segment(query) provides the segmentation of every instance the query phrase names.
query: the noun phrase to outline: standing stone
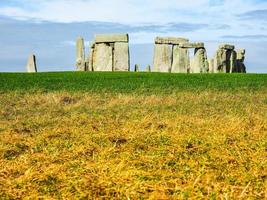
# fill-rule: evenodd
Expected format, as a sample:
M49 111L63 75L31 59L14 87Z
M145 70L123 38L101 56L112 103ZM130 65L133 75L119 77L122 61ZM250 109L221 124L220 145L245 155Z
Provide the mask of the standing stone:
M194 73L207 73L209 70L208 62L207 58L207 54L205 48L197 48L195 49L194 58L192 63L193 65L191 67L191 72Z
M151 66L149 65L147 65L146 70L146 72L151 72Z
M231 71L231 63L233 62L234 65L235 61L234 59L237 57L234 55L234 50L226 50L226 62L225 60L226 64L226 73L230 73ZM230 60L233 59L233 61Z
M246 67L244 63L245 57L245 49L238 49L237 52L236 68L235 72L244 73L246 73Z
M76 45L76 67L77 71L86 71L85 53L84 44L84 39L81 37L80 36L77 40Z
M87 71L94 71L94 66L93 68L94 59L93 61L94 56L94 52L95 44L91 44L90 47L90 53L88 57Z
M157 72L170 72L171 68L171 60L172 56L171 54L171 50L168 44L155 44L154 55L154 71Z
M135 64L134 72L135 70L135 72L139 72L139 65L137 64Z
M114 71L129 71L130 69L129 51L129 47L128 43L124 42L116 42L114 45Z
M227 51L227 50L219 48L216 52L215 54L214 61L214 73L226 73L226 61L227 55L226 57Z
M209 73L214 73L214 59L211 59L207 62L209 62Z
M246 53L245 49L238 49L237 52L237 60L242 61L240 62L244 62L245 58L245 51Z
M28 59L27 66L26 65L27 71L27 72L32 73L36 73L37 71L36 60L36 56L34 55L30 55Z
M235 50L231 51L230 52L230 69L229 73L234 73L236 70L236 64L237 54Z
M93 67L94 71L113 71L113 47L110 45L106 43L100 43L95 45L93 60L94 62Z
M189 53L187 48L180 48L179 45L174 45L173 48L173 61L171 69L172 74L173 73L188 73L189 68L190 64L190 62Z

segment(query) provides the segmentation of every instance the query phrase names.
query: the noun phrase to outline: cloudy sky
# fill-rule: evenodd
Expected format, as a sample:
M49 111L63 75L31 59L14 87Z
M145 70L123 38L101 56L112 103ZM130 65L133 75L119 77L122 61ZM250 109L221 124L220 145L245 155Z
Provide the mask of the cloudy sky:
M247 48L246 63L249 72L267 73L267 63L265 59L267 52L267 0L170 0L166 1L160 0L0 0L0 71L24 71L28 55L32 53L36 54L40 71L74 70L75 61L75 39L80 35L84 37L88 44L92 39L95 33L130 33L131 61L132 66L136 63L143 67L152 63L153 51L153 41L156 36L169 36L186 37L193 41L204 41L209 55L211 59L219 43L230 43L235 44L237 48Z

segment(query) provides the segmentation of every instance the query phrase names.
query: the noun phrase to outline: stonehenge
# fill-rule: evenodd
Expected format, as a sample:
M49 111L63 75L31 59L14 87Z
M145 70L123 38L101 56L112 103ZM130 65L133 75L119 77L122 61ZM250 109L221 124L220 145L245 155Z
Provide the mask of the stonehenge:
M28 73L35 73L37 72L36 57L36 56L32 54L32 55L29 56L26 68Z
M85 58L84 47L84 39L80 37L77 39L76 52L77 50L76 59L76 66L78 71L105 71L109 72L116 71L130 71L129 43L129 38L128 34L98 34L94 36L94 41L90 45L88 58Z
M235 46L230 44L220 44L212 59L208 59L205 44L201 42L190 42L188 38L174 37L156 37L154 44L153 67L151 68L149 64L144 70L148 72L183 73L246 73L246 67L244 63L245 55L245 49L241 49L235 50ZM129 40L128 34L96 34L93 41L91 43L89 49L89 55L85 57L85 49L84 40L82 37L78 37L76 44L76 67L77 71L105 71L109 72L118 71L130 71L130 63ZM190 60L189 49L194 49L194 55ZM137 64L134 69L135 73L140 70Z
M246 68L244 64L245 53L245 49L240 49L236 51L235 52L235 47L234 45L226 44L221 44L215 54L214 59L210 60L210 68L212 68L212 72L215 73L246 73Z
M158 37L155 39L154 56L154 71L157 72L185 73L205 73L209 71L209 67L208 62L206 50L203 43L190 43L189 40L190 39L182 38L167 37L165 38ZM195 49L194 58L190 60L188 48L189 49L191 48Z

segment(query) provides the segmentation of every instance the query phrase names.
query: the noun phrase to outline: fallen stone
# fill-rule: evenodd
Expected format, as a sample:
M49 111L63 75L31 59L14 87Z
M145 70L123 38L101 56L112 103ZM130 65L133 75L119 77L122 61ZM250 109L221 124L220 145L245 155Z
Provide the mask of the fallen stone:
M183 38L167 37L156 37L155 42L155 44L162 44L177 45L182 43L186 43L189 42L189 39Z
M204 48L204 43L183 43L179 44L179 47L184 48Z
M30 55L28 59L27 66L26 65L27 72L31 73L35 73L37 72L36 57L35 55Z
M76 45L76 67L77 71L86 71L85 53L84 46L84 39L81 37L80 36L77 40Z
M189 53L187 48L180 48L179 45L174 45L173 48L173 60L171 70L172 73L188 73L190 66L190 62Z
M129 38L128 34L98 34L96 35L95 36L95 41L96 45L98 43L108 43L123 42L128 43L129 39Z
M93 70L96 71L113 71L113 50L112 46L109 45L105 43L101 43L95 45L93 60Z
M235 46L233 45L227 44L223 44L219 46L219 49L221 49L234 50L235 48Z
M129 47L128 43L122 42L116 42L114 45L114 71L129 71L130 69L129 49Z
M171 51L170 47L166 44L155 44L154 53L154 71L157 72L170 72L171 68L171 57L172 59Z

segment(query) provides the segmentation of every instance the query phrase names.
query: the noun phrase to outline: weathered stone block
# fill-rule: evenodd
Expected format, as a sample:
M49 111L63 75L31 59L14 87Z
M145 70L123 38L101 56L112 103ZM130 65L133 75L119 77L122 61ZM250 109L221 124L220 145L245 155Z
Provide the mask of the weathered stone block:
M27 66L26 65L27 71L27 72L32 73L36 73L37 72L36 57L35 55L30 55L28 59Z
M154 55L154 71L157 72L170 72L171 68L171 59L172 57L171 52L171 48L166 44L155 44Z
M244 61L245 57L245 51L246 53L245 49L238 49L237 52L237 59L240 60Z
M155 42L155 44L164 44L177 45L182 43L186 43L189 42L189 39L183 38L167 37L156 37Z
M114 45L114 71L129 71L130 69L129 51L129 47L128 43L120 42L116 42Z
M235 69L235 72L244 73L246 73L246 67L244 63L245 57L245 49L238 49L237 52L237 57Z
M76 42L76 69L79 71L85 71L86 69L85 56L84 43L84 39L81 37L79 37Z
M204 48L204 43L183 43L179 44L179 47L184 48Z
M214 61L214 73L220 73L218 72L226 73L226 66L227 62L226 64L227 54L227 50L219 48L216 52L215 54Z
M93 67L94 62L93 57L94 59L94 48L90 48L90 53L88 57L88 63L87 70L90 71L94 71L94 65Z
M172 55L173 60L171 70L172 73L188 73L190 65L190 62L189 53L187 48L180 48L179 45L174 45L173 48L173 57Z
M128 43L129 39L129 38L128 34L96 34L95 37L95 43L109 43L120 42L124 42Z
M209 61L208 59L209 65L209 73L214 73L214 59L210 59Z
M205 48L197 48L196 50L195 48L194 60L193 58L192 66L190 66L191 69L189 70L193 73L207 73L209 70L208 62L207 58L207 54Z
M109 45L104 43L100 43L95 45L93 60L94 63L93 66L94 71L113 71L113 48Z
M235 52L234 50L229 52L230 54L230 68L229 73L234 73L236 70L237 55L236 51Z
M219 49L221 49L234 50L235 48L235 46L233 45L227 44L223 44L219 46Z

